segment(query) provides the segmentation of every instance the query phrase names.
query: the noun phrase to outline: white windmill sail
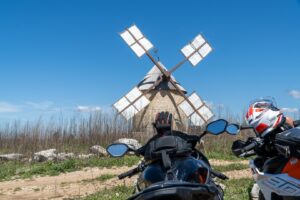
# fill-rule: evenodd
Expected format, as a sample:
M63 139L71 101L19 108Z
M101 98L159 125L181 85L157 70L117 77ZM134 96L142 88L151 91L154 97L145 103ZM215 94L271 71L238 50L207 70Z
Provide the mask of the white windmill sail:
M116 110L121 114L128 120L130 119L137 113L147 106L150 102L142 93L137 87L134 87L133 89L118 101L113 105Z
M188 99L190 102L190 103L185 100L181 103L180 102L179 106L190 120L193 126L202 126L214 116L212 111L210 109L201 99L194 91L188 98ZM192 103L193 107L191 105Z
M134 52L138 57L142 57L146 52L153 48L153 44L146 38L136 25L132 25L132 26L124 31L120 34L121 36L127 44Z
M195 66L205 58L212 50L211 46L208 43L201 34L200 34L196 36L193 41L189 43L181 49L181 51L183 54L189 61L193 66Z

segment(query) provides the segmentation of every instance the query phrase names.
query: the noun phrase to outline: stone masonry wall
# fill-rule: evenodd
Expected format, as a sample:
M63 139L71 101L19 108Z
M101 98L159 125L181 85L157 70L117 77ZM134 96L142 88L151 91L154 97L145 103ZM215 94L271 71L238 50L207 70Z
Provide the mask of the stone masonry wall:
M171 112L173 115L173 129L180 130L185 130L187 126L188 120L183 112L177 105L183 101L184 99L177 91L165 90L153 90L146 94L145 93L146 96L151 102L146 108L137 114L134 118L134 126L136 130L150 132L154 132L152 124L154 121L155 117L158 112L165 111Z

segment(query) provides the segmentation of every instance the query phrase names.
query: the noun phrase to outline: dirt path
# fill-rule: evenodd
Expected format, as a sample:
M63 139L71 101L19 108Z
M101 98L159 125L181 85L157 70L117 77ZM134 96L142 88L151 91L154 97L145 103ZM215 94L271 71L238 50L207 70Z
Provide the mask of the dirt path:
M31 179L8 181L0 183L0 199L23 199L27 200L40 199L62 199L67 197L72 198L76 197L83 196L93 193L106 188L109 188L126 183L124 184L132 185L134 178L130 179L126 179L125 181L120 181L115 178L102 182L100 181L96 181L95 178L107 174L113 174L117 175L130 169L129 167L122 167L118 168L113 168L109 169L105 168L100 169L98 168L87 168L83 170L64 174L60 174L59 176L52 176L38 177Z
M223 166L233 164L243 164L248 165L249 163L249 161L248 160L234 161L222 160L210 159L209 161L211 165L216 165Z
M230 178L231 179L235 179L248 178L252 178L252 174L250 169L245 169L243 170L236 170L225 172L224 174Z
M116 177L105 181L98 181L94 179L100 176L108 174L117 175L130 169L129 167L116 167L111 169L103 168L88 168L78 171L54 176L36 177L31 179L7 181L5 182L0 182L0 200L8 199L12 200L17 199L31 200L40 199L55 199L74 198L94 193L101 190L111 188L120 185L125 184L129 186L133 184L135 178L127 179L119 181ZM251 178L251 173L249 169L244 170L235 170L224 173L231 178L235 179L240 178ZM228 165L236 163L247 164L249 161L229 161L211 160L212 165Z

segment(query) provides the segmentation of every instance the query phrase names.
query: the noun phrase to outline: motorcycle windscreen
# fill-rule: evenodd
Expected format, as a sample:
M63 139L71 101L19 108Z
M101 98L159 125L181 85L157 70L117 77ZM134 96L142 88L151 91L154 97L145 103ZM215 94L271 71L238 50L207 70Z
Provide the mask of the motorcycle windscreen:
M204 161L195 159L196 158L188 157L190 158L177 159L174 163L174 172L177 180L186 181L186 182L203 184L207 183L209 174L209 168L207 164Z
M206 163L200 160L197 160L193 158L189 157L187 158L178 158L174 160L172 160L172 169L174 176L174 180L177 180L184 181L192 183L199 183L204 184L207 182L209 174L209 169ZM147 167L144 171L139 179L139 184L141 189L147 188L149 186L155 183L160 182L165 180L166 172L163 168L161 163L157 162Z

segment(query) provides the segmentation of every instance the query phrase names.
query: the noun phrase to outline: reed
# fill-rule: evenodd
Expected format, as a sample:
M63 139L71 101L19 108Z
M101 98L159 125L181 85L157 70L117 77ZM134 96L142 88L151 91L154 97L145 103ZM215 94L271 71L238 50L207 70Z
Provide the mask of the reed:
M38 120L25 122L17 121L0 125L0 153L22 153L26 155L30 155L38 151L50 148L55 148L61 152L66 152L83 153L87 152L88 148L93 145L99 145L106 146L119 138L132 138L136 139L142 143L145 143L149 138L155 134L154 130L150 133L145 133L144 130L138 130L133 127L131 122L126 121L122 117L118 116L113 112L104 113L102 112L94 112L96 113L84 114L75 114L71 117L67 117L62 115L54 116L49 119L43 119L41 116ZM242 138L248 134L244 133L236 137L230 136L226 134L219 136L205 136L205 151L230 151L230 147L232 143L237 137ZM228 110L223 109L219 109L215 118L224 118L231 122L236 122L243 123L243 120L241 116L231 114ZM183 131L193 134L200 134L202 128L188 127L188 129Z

